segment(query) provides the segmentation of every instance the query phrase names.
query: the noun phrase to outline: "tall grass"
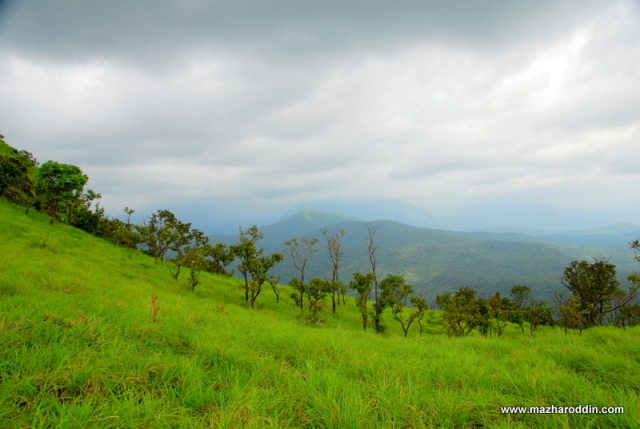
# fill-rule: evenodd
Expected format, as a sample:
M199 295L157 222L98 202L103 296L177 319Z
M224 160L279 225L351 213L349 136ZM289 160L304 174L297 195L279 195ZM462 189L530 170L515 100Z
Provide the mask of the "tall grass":
M205 274L193 294L187 290L186 277L174 282L166 269L138 251L127 251L62 224L48 225L46 218L0 200L0 427L14 428L188 428L201 427L224 428L528 428L636 428L640 419L640 329L590 328L580 336L543 326L534 338L523 334L512 325L501 338L448 338L437 324L433 312L423 336L414 326L406 340L398 324L387 314L388 333L383 336L361 330L358 311L351 299L334 316L327 312L326 328L304 326L294 305L283 293L280 305L270 291L264 290L254 311L243 302L243 286L235 279ZM624 415L504 415L499 406L535 405L625 406ZM151 296L157 296L161 310L153 324Z

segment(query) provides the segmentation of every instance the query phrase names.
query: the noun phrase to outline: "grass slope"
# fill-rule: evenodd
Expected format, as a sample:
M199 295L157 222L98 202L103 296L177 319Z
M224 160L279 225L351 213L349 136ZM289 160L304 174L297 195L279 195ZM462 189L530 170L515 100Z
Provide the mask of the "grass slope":
M327 328L319 329L302 325L290 300L286 296L278 306L270 291L264 291L256 310L247 309L242 300L242 287L237 279L205 275L193 294L188 292L184 278L175 283L166 270L139 252L128 252L65 225L48 226L48 219L35 212L26 216L21 208L0 200L0 424L1 428L377 428L637 428L640 417L640 329L591 329L578 336L543 327L533 339L510 327L502 338L447 338L431 313L425 335L413 329L405 340L398 325L387 319L389 333L383 336L361 331L354 303L338 307L338 316L328 316ZM624 415L503 415L499 406L536 405L570 405L625 406ZM150 322L150 295L157 295L162 309L155 324Z

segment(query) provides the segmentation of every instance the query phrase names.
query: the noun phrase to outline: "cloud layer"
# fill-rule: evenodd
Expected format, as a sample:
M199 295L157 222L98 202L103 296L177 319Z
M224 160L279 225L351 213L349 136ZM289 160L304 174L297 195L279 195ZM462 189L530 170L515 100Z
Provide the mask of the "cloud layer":
M450 207L493 201L524 201L611 213L612 222L638 207L640 112L640 18L637 2L537 2L528 6L509 1L483 2L482 7L462 2L245 2L208 2L193 0L166 2L91 2L61 1L17 3L14 12L0 20L0 81L2 132L14 146L30 150L40 158L80 165L89 174L91 187L104 193L107 207L133 206L148 210L168 206L224 212L228 222L284 212L289 206L338 199L398 198L423 207Z

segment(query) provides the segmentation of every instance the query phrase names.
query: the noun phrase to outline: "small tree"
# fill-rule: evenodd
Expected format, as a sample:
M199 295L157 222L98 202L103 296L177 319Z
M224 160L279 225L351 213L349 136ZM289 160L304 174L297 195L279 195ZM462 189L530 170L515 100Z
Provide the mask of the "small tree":
M526 321L530 324L530 335L533 336L539 325L548 325L553 323L553 318L551 309L546 302L532 300L530 306L524 309L524 317Z
M237 266L238 269L243 276L245 287L245 301L249 303L250 287L250 274L255 261L262 256L264 249L256 247L257 241L263 238L264 234L259 231L257 225L253 225L248 228L246 234L240 226L239 231L239 241L237 244L230 246L230 250L233 255L238 258L240 262Z
M298 277L294 283L289 282L291 286L298 291L299 295L298 299L294 299L299 306L301 310L303 309L305 288L305 276L307 264L311 255L319 250L312 247L320 241L316 238L310 239L304 237L300 239L292 238L284 243L287 247L285 251L289 256L291 260L292 268L297 271Z
M124 247L128 251L137 248L137 244L141 242L141 238L131 220L131 215L136 211L125 206L124 211L126 215L124 221L116 218L111 219L104 215L104 210L101 208L96 208L93 215L97 218L97 225L94 234L119 246Z
M367 301L372 288L372 284L374 281L374 277L372 273L362 274L356 271L353 275L353 279L349 284L349 288L354 290L357 292L357 296L355 300L357 306L360 310L362 318L363 328L366 332L368 320L368 314Z
M615 322L623 327L625 330L627 326L631 326L636 325L640 323L640 305L636 304L629 304L624 306L623 306L617 314Z
M574 333L577 328L581 334L586 324L586 320L585 315L588 311L583 310L580 302L578 298L574 296L569 296L557 293L555 297L558 304L559 304L557 308L560 316L560 322L566 335L568 329L572 329Z
M226 266L230 264L235 259L235 255L233 254L232 250L223 243L218 243L214 246L207 247L207 255L212 261L212 267L211 271L216 274L231 275L231 274L227 272Z
M409 295L414 292L413 288L407 283L403 275L393 275L389 274L380 284L381 294L381 299L386 305L390 306L393 316L400 324L406 338L409 330L412 323L419 318L421 319L426 309L426 302L423 298L417 297L412 297L411 302L417 304L413 312L407 315L404 311L406 301Z
M279 297L281 292L278 287L278 285L280 281L280 277L278 277L272 274L268 274L270 275L267 275L267 281L271 286L273 292L276 297L276 303L279 303Z
M120 226L117 231L117 240L116 244L128 250L133 248L135 249L140 241L140 237L135 230L133 225L131 221L131 217L136 210L126 207L123 210L126 215L126 218L124 222L121 222Z
M305 317L308 323L315 326L321 325L326 320L322 317L321 313L323 309L323 301L327 294L332 291L333 285L331 281L325 280L318 278L314 278L309 282L306 293L308 303L309 315Z
M89 189L86 193L81 195L79 199L79 204L76 202L69 202L65 204L66 215L69 222L72 226L81 229L90 234L96 234L99 230L101 222L104 222L106 217L103 209L100 205L99 201L103 196ZM96 202L95 207L92 206L95 200Z
M576 300L584 317L585 327L600 325L604 322L604 316L609 313L615 313L620 308L633 300L637 295L640 283L631 287L624 298L616 300L616 305L612 305L614 298L624 296L624 292L619 287L619 283L616 277L616 266L609 263L609 259L596 259L591 264L586 261L572 261L569 267L565 268L561 281Z
M496 293L488 299L480 298L477 301L478 314L477 317L477 327L482 335L490 335L495 332L497 336L501 336L506 326L508 310L510 302L506 299L502 298L499 293Z
M531 301L531 289L527 286L513 286L510 291L512 299L511 304L507 310L507 318L509 322L517 324L521 328L521 332L524 333L525 310L529 305Z
M205 269L207 264L203 248L201 247L195 247L187 246L184 251L183 262L183 266L189 270L189 284L192 292L194 292L196 287L200 282L200 277L201 271Z
M155 262L164 263L164 257L169 250L177 251L191 241L190 231L191 223L184 223L177 219L173 213L167 210L160 210L152 214L148 221L145 219L141 225L136 225L135 228L140 238L140 242L145 248L145 252L154 257Z
M444 326L449 336L467 336L479 323L479 304L475 297L476 293L474 289L467 287L463 287L456 292L445 304L444 310L440 319L440 323Z
M37 193L41 198L46 212L51 218L50 223L53 224L54 220L58 220L60 214L65 206L72 207L79 204L84 186L88 180L88 176L84 175L81 169L77 166L48 161L41 166L38 170L38 176L36 186ZM67 217L67 222L70 223L72 219Z
M176 252L176 256L172 258L168 258L165 262L165 264L176 281L178 280L181 269L187 261L192 261L195 255L192 255L187 259L186 250L194 248L198 250L197 258L203 257L205 259L198 262L198 270L206 270L208 267L206 256L207 252L210 247L209 240L202 231L195 229L189 232L183 229L183 233L170 249Z
M419 327L419 332L421 336L423 332L423 328L422 321L428 307L427 301L422 297L416 296L412 296L409 301L412 305L420 312L416 319Z
M260 294L264 283L268 281L268 271L276 264L283 260L283 254L275 253L268 257L260 257L251 262L250 271L251 278L249 291L250 303L250 307L254 308L256 299Z
M339 281L334 281L333 284L334 289L332 290L336 293L337 297L337 302L341 302L339 301L342 300L342 304L346 306L346 301L347 287L343 282Z
M514 306L520 309L524 309L524 308L528 307L532 299L531 296L532 293L530 287L522 285L520 286L513 286L510 291L512 299Z

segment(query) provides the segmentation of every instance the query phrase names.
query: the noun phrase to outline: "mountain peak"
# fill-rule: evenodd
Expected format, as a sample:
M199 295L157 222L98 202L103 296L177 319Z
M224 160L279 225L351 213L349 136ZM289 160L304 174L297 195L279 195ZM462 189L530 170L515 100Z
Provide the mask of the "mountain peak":
M356 218L351 216L344 213L338 212L325 212L317 209L307 208L288 217L283 220L298 219L303 219L309 221L334 221L331 223L335 223L348 220L359 220Z

